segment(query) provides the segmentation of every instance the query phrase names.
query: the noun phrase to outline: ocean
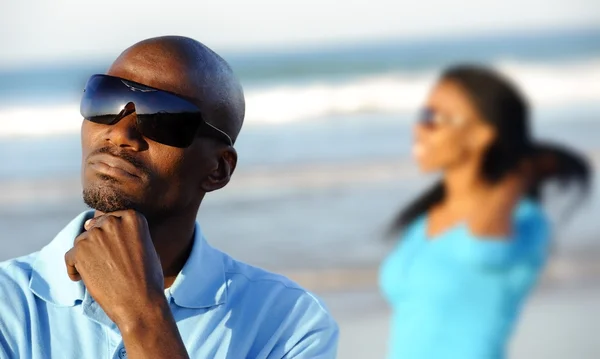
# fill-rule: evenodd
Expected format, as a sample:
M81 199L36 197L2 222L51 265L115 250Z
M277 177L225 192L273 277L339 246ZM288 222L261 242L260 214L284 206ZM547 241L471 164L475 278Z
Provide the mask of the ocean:
M250 263L273 269L374 268L393 244L383 240L383 233L397 210L433 180L418 173L410 160L411 126L415 114L440 71L446 66L465 61L493 65L516 81L527 94L534 109L534 130L537 137L561 141L588 153L596 168L600 160L600 146L596 141L600 128L600 28L454 38L391 40L343 45L334 48L294 49L248 53L223 53L243 83L247 101L247 117L237 145L240 164L229 187L208 196L198 216L208 238L214 245ZM68 221L85 208L81 200L79 178L80 158L78 98L89 75L104 72L112 60L108 58L0 70L0 260L32 252L49 242ZM594 237L599 229L600 199L594 191L573 220L556 228L557 256L573 256L600 248ZM566 208L554 191L549 210L558 222Z

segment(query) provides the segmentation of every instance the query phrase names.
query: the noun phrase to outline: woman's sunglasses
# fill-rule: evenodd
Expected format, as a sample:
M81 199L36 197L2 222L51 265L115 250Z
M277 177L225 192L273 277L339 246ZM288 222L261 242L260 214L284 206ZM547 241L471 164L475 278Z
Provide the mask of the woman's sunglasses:
M105 75L93 75L86 84L80 106L80 112L84 119L98 124L111 125L115 124L124 117L135 112L137 130L145 137L162 144L182 148L189 147L197 136L206 136L216 138L229 145L233 145L233 141L226 133L204 120L200 110L197 106L185 99L175 94L116 77Z
M444 126L456 126L461 125L464 121L463 117L456 116L452 116L444 114L432 108L427 107L421 110L417 118L417 123L422 126L428 129L437 129Z

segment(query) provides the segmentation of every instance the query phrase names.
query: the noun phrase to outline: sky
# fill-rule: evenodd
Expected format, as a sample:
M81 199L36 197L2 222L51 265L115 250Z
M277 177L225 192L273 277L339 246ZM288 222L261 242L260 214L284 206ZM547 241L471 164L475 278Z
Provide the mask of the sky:
M126 47L142 39L154 36L173 34L193 37L217 51L243 51L268 48L288 48L318 46L371 39L487 33L568 27L600 26L600 0L504 0L500 1L478 0L414 0L410 1L388 0L206 0L202 1L160 0L95 1L77 0L0 0L0 68L12 68L37 64L70 61L100 57L115 56Z

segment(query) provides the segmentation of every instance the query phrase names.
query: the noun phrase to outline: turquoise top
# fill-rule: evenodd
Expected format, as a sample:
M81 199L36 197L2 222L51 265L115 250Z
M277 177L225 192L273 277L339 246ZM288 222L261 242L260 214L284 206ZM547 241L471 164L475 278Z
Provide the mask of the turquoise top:
M532 201L523 200L514 212L514 236L510 238L483 238L472 235L465 223L457 225L434 238L427 238L427 216L422 216L407 228L397 246L382 264L380 272L380 284L382 292L392 307L391 329L389 341L389 358L408 359L430 359L450 358L473 359L493 359L505 357L507 343L525 299L538 278L548 255L550 230L548 221L539 205Z

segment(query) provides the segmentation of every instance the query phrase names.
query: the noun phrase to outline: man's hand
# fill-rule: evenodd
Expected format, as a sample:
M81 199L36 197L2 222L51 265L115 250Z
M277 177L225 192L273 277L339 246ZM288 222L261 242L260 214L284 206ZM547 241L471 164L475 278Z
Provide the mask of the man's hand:
M83 280L90 294L102 308L108 316L120 329L129 358L189 358L164 294L164 280L160 261L151 239L146 219L140 214L131 210L108 213L87 221L84 226L86 231L75 239L74 247L65 254L65 260L69 276L73 281Z
M65 260L69 276L73 281L83 280L88 291L109 317L117 326L126 325L139 319L142 314L147 313L149 308L165 301L164 292L164 280L160 262L149 233L148 225L144 216L132 210L109 213L87 221L84 226L87 231L75 238L74 247L66 253Z

